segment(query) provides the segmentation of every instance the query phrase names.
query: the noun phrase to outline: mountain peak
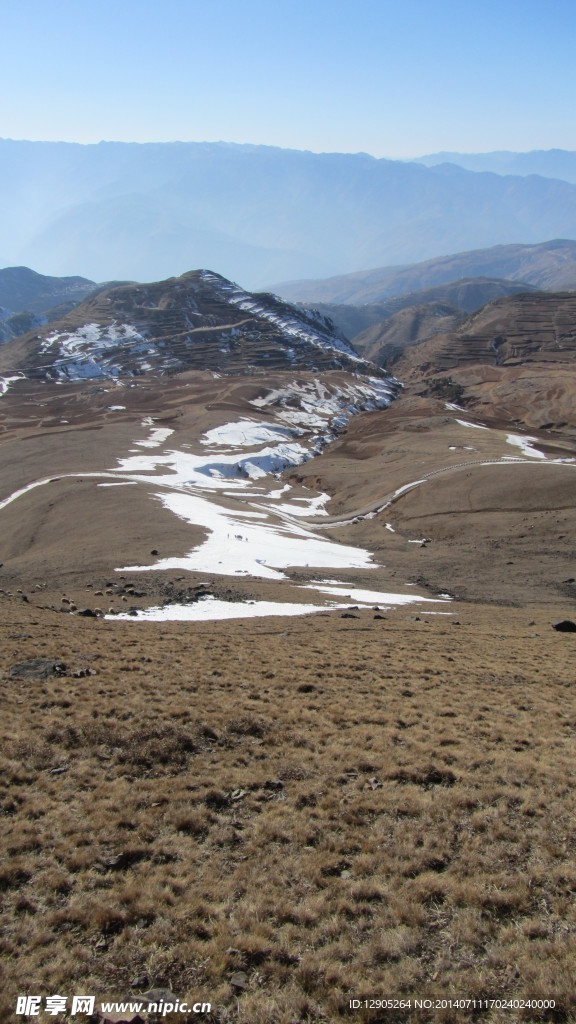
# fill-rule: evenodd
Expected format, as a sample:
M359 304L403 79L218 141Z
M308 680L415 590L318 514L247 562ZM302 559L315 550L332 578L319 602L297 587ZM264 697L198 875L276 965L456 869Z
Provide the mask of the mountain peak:
M22 371L35 379L58 380L134 376L149 372L175 373L190 369L239 374L276 370L318 370L343 369L355 372L374 372L374 366L359 357L345 337L337 331L330 319L319 313L298 308L271 294L253 294L211 270L201 269L159 282L123 285L102 289L58 320L4 345L0 353L0 366L11 371Z

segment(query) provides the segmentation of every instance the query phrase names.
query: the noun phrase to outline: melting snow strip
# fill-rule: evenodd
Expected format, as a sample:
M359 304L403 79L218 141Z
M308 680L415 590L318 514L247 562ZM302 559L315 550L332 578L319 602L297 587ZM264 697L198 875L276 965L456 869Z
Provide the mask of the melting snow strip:
M489 429L484 425L480 424L462 420L456 418L455 422L464 427L479 429Z
M341 583L337 586L319 586L312 584L305 585L303 589L313 589L337 598L350 600L370 606L375 604L394 605L403 605L416 602L431 603L442 603L442 598L431 598L402 594L367 590L355 588L349 588Z
M175 604L138 611L136 615L123 614L111 616L107 614L106 619L120 619L136 621L205 621L238 618L249 618L267 616L295 616L323 612L338 607L334 605L317 605L267 601L231 602L220 600L208 596L192 604L184 605Z
M530 457L540 459L546 459L547 457L544 453L531 447L531 442L537 442L537 438L526 435L522 435L508 434L506 439L509 444L520 447L524 455Z
M16 382L19 380L26 379L24 373L17 373L19 374L8 376L0 376L0 397L6 394L11 384Z
M126 566L122 571L137 571L178 569L230 576L243 575L267 579L285 579L282 568L295 567L322 566L338 568L375 568L371 554L362 549L328 541L295 524L272 523L266 514L252 511L235 512L223 509L200 495L174 493L164 494L158 493L157 497L165 507L194 525L203 527L209 532L205 541L185 556L165 559L148 566ZM255 518L267 522L254 522Z

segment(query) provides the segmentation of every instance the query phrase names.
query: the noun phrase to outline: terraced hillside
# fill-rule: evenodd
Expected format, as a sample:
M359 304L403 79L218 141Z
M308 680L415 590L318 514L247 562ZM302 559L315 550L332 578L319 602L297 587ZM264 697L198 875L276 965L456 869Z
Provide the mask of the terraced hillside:
M389 364L396 376L406 384L416 384L420 394L436 395L458 403L488 422L509 422L530 429L549 428L573 435L575 427L576 385L576 293L541 294L522 294L491 303L450 333L441 334L408 348Z
M576 293L523 294L498 299L467 319L455 331L431 339L403 358L405 363L439 371L479 363L494 366L511 366L534 362L566 363L573 364L576 358Z
M149 372L172 373L188 369L244 374L259 370L338 369L367 370L367 366L329 320L320 314L295 308L272 295L253 295L214 273L202 269L154 284L120 286L102 291L56 322L31 332L4 346L0 358L0 373L23 372L30 378L52 380L132 376Z

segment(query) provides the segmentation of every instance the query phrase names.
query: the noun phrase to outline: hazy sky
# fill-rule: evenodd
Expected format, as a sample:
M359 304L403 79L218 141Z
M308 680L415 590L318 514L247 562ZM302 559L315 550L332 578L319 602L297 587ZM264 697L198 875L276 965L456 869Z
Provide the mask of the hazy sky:
M569 0L275 0L0 0L0 137L37 140L214 141L248 142L317 151L368 152L377 156L408 157L441 150L476 151L562 148L576 150L576 4Z

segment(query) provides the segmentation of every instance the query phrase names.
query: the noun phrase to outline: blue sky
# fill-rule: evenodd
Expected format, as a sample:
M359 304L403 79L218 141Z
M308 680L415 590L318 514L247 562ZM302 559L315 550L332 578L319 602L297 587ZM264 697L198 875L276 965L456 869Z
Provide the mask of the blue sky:
M246 142L317 151L366 152L379 156L408 157L441 150L469 152L561 148L576 150L576 6L572 0L329 0L53 0L2 0L0 7L0 138L96 142L102 139L133 141L217 141Z

